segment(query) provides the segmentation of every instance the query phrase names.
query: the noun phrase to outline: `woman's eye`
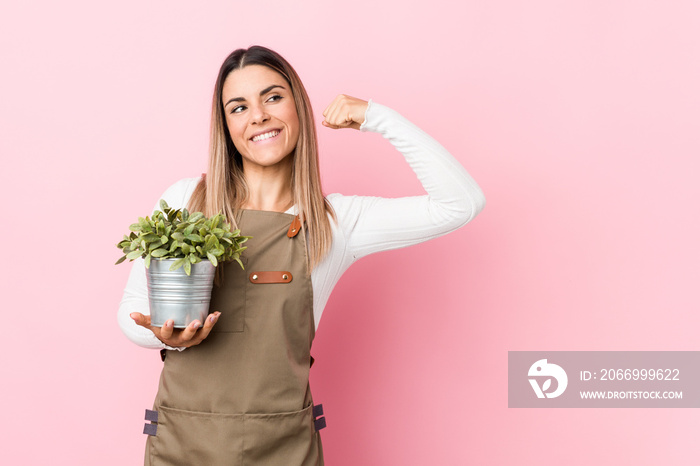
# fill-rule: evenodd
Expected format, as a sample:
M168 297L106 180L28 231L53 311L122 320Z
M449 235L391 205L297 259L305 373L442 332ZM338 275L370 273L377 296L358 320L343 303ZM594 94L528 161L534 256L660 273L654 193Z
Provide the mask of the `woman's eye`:
M268 102L273 101L271 102L277 101L282 99L282 96L278 95L272 95L268 100Z
M245 109L245 106L240 105L242 106L237 106L233 108L232 108L230 113L239 113Z

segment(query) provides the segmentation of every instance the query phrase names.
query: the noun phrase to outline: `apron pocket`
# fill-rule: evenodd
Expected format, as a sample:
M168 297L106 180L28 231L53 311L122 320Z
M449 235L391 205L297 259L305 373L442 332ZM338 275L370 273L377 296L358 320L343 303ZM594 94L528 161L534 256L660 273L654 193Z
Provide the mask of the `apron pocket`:
M257 414L244 414L244 464L274 466L287 466L292 465L315 466L319 464L320 452L319 437L314 428L313 411L313 404L299 411L281 413Z
M158 410L158 423L156 436L149 438L152 442L150 450L152 466L171 465L204 465L211 466L239 464L243 464L243 414L223 414L189 411L170 408L161 406Z
M226 263L224 267L224 283L220 286L214 286L210 304L209 312L221 311L221 314L217 322L212 329L212 333L228 333L243 332L245 327L246 300L245 271L241 269L237 263ZM248 261L246 258L241 255L241 259L246 265Z
M220 311L221 314L217 322L211 330L212 333L226 333L243 332L245 325L245 301L244 292L243 295L234 299L230 303L220 306L210 305L210 312Z

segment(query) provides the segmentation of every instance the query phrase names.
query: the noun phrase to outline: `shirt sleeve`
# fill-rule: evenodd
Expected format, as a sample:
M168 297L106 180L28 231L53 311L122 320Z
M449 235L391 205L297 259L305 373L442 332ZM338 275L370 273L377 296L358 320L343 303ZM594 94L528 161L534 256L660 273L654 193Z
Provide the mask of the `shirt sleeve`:
M350 215L345 223L346 247L354 260L375 252L410 246L449 233L470 222L485 206L485 198L480 188L460 163L440 144L412 123L395 111L370 100L360 131L378 132L393 145L403 156L420 181L427 194L420 196L396 198L386 198L362 196L350 196L347 200L351 205L345 207Z
M118 322L122 331L128 339L142 347L160 349L176 349L181 350L185 348L175 348L164 344L150 330L136 324L130 317L131 312L138 312L145 315L150 315L147 288L146 271L143 259L139 258L133 261L131 270L118 311ZM168 188L160 198L153 210L160 210L160 199L164 199L169 207L178 209L185 207L200 178L187 178L179 181Z

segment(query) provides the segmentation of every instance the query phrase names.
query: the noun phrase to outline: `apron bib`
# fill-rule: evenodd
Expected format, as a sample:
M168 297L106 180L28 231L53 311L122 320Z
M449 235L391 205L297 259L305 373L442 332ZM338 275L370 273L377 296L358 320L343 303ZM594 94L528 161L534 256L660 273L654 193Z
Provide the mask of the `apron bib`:
M208 337L200 344L182 351L167 351L153 410L148 412L145 433L149 433L144 464L152 466L170 465L197 466L261 465L270 466L323 466L323 452L318 429L325 426L321 405L314 406L309 384L310 350L315 333L311 279L306 270L306 240L297 217L289 214L265 211L242 210L237 213L238 226L244 234L251 236L241 257L245 271L236 262L224 264L224 279L222 284L213 288L210 312L220 311L221 315Z

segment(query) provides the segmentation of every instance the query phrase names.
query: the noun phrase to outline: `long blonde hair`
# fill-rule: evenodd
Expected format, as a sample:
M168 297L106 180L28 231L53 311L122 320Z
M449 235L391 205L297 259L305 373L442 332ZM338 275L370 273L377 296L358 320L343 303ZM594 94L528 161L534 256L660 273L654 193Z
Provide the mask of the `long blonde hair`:
M309 241L308 266L309 271L323 259L331 247L332 233L329 215L337 222L334 211L322 192L319 168L317 140L312 108L306 91L299 77L291 65L280 54L261 46L253 46L247 49L237 49L226 58L219 71L213 96L208 171L194 191L188 205L189 211L200 211L209 216L222 212L236 229L235 213L248 198L249 193L243 170L242 157L233 144L225 119L222 96L224 82L231 72L249 65L263 65L281 74L286 80L291 88L299 120L300 131L294 154L291 183L294 202Z

